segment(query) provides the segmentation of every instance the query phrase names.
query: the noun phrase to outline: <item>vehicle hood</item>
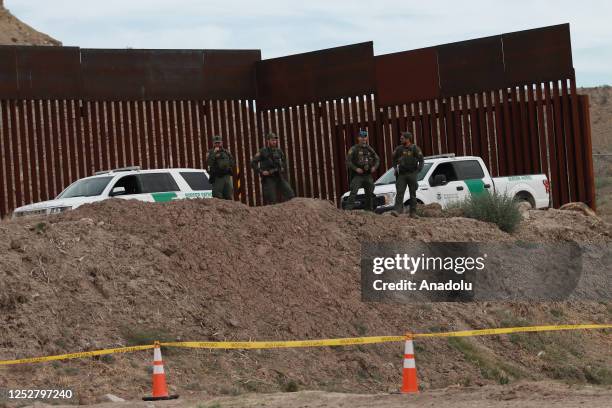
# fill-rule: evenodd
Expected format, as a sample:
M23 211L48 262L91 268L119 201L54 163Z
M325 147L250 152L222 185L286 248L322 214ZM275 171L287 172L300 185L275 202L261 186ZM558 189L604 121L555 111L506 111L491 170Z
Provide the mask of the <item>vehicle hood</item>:
M87 203L91 203L101 201L104 197L96 196L91 197L74 197L70 198L49 200L31 204L19 207L14 210L14 212L33 211L46 209L60 207L68 207L75 208L79 206Z

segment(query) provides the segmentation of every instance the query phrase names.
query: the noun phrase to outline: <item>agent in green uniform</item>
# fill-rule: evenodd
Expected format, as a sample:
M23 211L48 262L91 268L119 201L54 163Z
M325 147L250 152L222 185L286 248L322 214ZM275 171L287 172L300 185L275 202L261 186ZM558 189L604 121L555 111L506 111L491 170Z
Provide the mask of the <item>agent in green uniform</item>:
M255 155L251 161L251 166L261 177L264 200L265 204L276 204L279 192L282 197L283 201L289 200L295 197L294 191L285 178L287 167L286 157L283 151L278 147L278 135L269 132L266 136L266 145Z
M402 213L404 209L404 195L407 186L409 190L410 217L416 217L416 208L417 206L416 193L418 186L418 174L422 169L424 165L424 158L420 148L414 142L414 138L410 132L404 132L402 136L404 140L400 139L402 143L395 150L393 154L393 165L395 169L396 181L396 194L394 210L399 213Z
M232 200L234 195L233 188L233 179L232 175L235 164L234 158L228 150L224 148L221 136L215 135L213 138L213 149L208 152L207 159L208 171L210 176L210 180L213 187L212 194L214 198Z
M348 152L346 162L348 168L350 181L350 193L347 202L346 209L350 210L354 209L356 196L359 189L363 188L365 192L365 209L369 211L374 211L374 182L372 174L376 171L380 163L379 157L372 147L368 143L368 133L364 130L360 130L358 136L358 143L351 147Z

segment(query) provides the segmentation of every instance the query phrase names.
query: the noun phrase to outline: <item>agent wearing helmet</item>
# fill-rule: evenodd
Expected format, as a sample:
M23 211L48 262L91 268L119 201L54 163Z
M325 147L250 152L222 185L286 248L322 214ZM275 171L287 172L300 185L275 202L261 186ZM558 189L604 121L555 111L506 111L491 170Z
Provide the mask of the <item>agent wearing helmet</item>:
M255 155L251 161L251 166L261 177L264 200L265 204L275 204L279 193L281 194L283 201L292 199L295 195L291 187L284 176L287 168L287 164L284 152L278 146L278 135L269 132L266 136L266 145Z
M356 194L360 188L364 188L366 200L365 209L369 211L374 211L374 183L372 174L376 171L380 163L379 157L372 147L368 143L368 133L364 130L360 130L358 136L358 143L351 147L347 154L346 162L349 172L350 192L345 209L354 210Z
M210 177L210 181L213 186L212 193L213 197L223 199L232 200L234 195L233 188L233 169L235 165L235 160L229 151L223 147L222 137L216 134L213 138L213 149L208 152L207 159L208 170Z
M401 144L394 150L393 157L393 165L395 169L396 181L396 194L394 210L401 214L404 209L404 196L407 186L409 190L410 217L416 217L416 210L417 204L416 197L416 193L418 186L418 174L422 169L424 165L424 158L420 148L414 143L414 139L410 131L403 133L400 139Z

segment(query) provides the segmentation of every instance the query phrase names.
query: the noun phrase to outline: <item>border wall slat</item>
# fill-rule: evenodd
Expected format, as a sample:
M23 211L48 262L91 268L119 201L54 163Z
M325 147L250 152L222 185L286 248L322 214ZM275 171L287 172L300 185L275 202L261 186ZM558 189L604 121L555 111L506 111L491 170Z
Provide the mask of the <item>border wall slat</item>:
M17 104L17 100L8 100L8 109L10 117L10 130L11 136L10 153L12 165L11 182L13 187L14 197L14 202L17 207L23 205L23 194L21 174L20 157L20 142L18 124L19 121Z
M565 203L569 201L568 178L566 166L565 149L563 135L562 108L558 81L553 81L553 108L554 114L556 155L558 171L558 184L560 191L561 202Z
M30 160L29 150L30 142L30 133L27 121L26 108L27 100L20 100L16 103L18 104L19 118L19 137L21 144L21 161L20 159L23 183L22 181L23 193L23 203L28 204L32 202L32 194L30 181L32 180L31 173L32 163ZM62 164L68 164L65 160Z
M323 138L324 137L327 147L326 154L326 181L328 188L328 195L327 199L331 200L334 204L338 205L338 196L337 185L334 180L334 173L337 172L337 162L335 162L335 148L331 133L330 116L330 107L332 106L332 102L326 101L321 104L322 106Z
M544 85L547 128L547 137L550 163L551 185L551 191L553 199L553 205L557 208L560 204L561 200L561 192L558 162L555 131L555 125L553 101L551 92L551 84L545 81Z
M521 173L524 174L532 173L531 168L533 161L531 157L531 150L530 146L531 144L528 124L526 118L527 114L526 87L521 85L517 90L518 97L517 102L518 107L517 112L520 122L520 133L522 150L518 156L522 159L522 166Z
M32 191L31 198L32 202L37 202L41 201L40 194L40 189L41 177L38 173L37 167L38 167L36 152L37 135L35 133L35 125L34 127L35 119L33 109L34 100L26 100L26 108L28 127L28 140L29 158L28 158L30 170ZM76 161L71 161L74 169L77 163ZM74 152L74 148L70 151Z
M53 197L56 197L60 193L63 188L62 177L63 164L62 163L62 148L59 130L57 100L51 100L49 103L50 113L51 135L52 141L51 145L53 160L53 166L54 184Z
M311 163L310 153L308 149L308 137L306 131L306 124L305 105L300 105L296 107L296 116L300 131L300 149L302 153L302 161L303 165L302 170L304 174L304 188L303 193L305 197L311 197L313 193L311 170L309 163Z
M490 150L490 143L489 134L487 130L486 111L483 93L477 93L475 96L477 107L478 126L479 138L479 145L480 153L490 172L493 169Z
M525 88L526 101L524 102L526 114L526 124L529 136L529 155L528 170L530 174L535 173L541 173L541 166L538 148L538 138L536 122L536 115L533 91L533 84L528 84Z
M592 147L592 141L590 137L584 137L585 143L584 149L586 158L585 163L587 179L586 187L587 203L594 209L596 209L596 192L594 183ZM581 121L581 128L586 136L591 134L591 127L589 107L589 99L588 95L581 95L579 98L580 105L579 114L579 118Z
M113 103L113 119L114 127L113 125L114 133L113 131L116 147L117 163L118 167L126 167L126 161L127 143L126 136L123 132L122 119L122 101L118 101Z
M70 102L65 100L59 100L59 124L60 126L59 130L61 135L62 153L62 164L63 166L62 181L60 189L63 189L69 185L71 180L71 166L74 160L70 146L70 141L68 132L69 120L67 113L67 104Z
M288 125L289 131L287 133L291 135L292 143L292 166L296 168L294 175L294 182L293 187L297 196L304 196L303 175L302 168L298 168L302 162L300 155L299 128L296 116L296 107L289 107L287 112L288 116Z
M249 110L248 108L249 118L250 140L253 141L252 146L252 150L251 159L259 150L258 129L258 125L256 122L256 114L255 116L256 102L252 99L249 104ZM249 170L253 173L255 194L254 196L256 205L262 205L261 188L261 181L259 176L255 174L253 170Z
M586 149L585 143L581 142L586 139L584 132L584 127L580 126L579 119L579 103L575 80L572 76L570 79L570 98L572 122L572 131L574 142L575 155L577 160L576 169L578 200L584 202L590 201L587 195L586 185L592 182L593 178L585 178L585 173L588 174L589 158L592 160L592 151ZM582 180L586 180L583 184Z
M124 147L124 162L126 166L134 166L138 160L133 153L137 152L136 139L135 135L131 131L131 123L136 120L131 115L131 111L130 106L132 102L128 101L121 101L120 105L121 109L121 114L122 136Z
M469 133L469 144L470 148L468 150L471 155L481 156L480 147L480 137L478 129L478 125L477 110L475 104L475 100L474 95L471 93L467 95L465 102L467 99L467 104L466 108L467 110L467 114L464 118L464 120L467 119L468 123L467 129ZM465 121L464 124L465 127Z
M568 93L568 89L567 80L561 80L562 98L563 132L568 176L569 182L569 188L570 200L575 202L579 200L577 190L577 180L576 176L577 170L577 160L582 159L577 157L576 150L571 121L571 116L570 97ZM581 184L584 181L580 180Z
M1 113L0 118L0 140L2 148L1 156L0 181L0 192L3 192L0 196L0 216L3 216L9 213L10 209L14 208L12 201L12 188L10 185L10 151L8 147L10 143L10 140L8 124L7 101L0 101L0 109Z
M85 110L82 119L89 127L88 138L85 142L85 151L87 156L86 165L84 172L85 175L91 175L96 170L100 170L104 168L106 161L103 147L100 141L102 137L100 130L99 110L103 102L92 101L83 102Z
M504 108L500 99L500 90L495 90L493 94L493 99L495 119L496 140L497 148L498 172L498 176L505 176L509 174L507 163L507 144L505 139Z
M495 177L499 176L498 157L496 137L496 132L493 107L491 93L490 91L485 91L483 101L486 106L485 107L487 139L488 141L490 153L490 173Z
M139 142L140 154L140 165L144 168L149 169L153 167L154 153L153 132L147 128L147 109L146 102L142 101L138 101L134 104L137 111L138 120L137 129L137 133Z
M517 86L512 86L510 93L510 101L509 105L510 113L509 119L510 123L512 142L508 144L510 155L509 154L510 163L514 163L514 168L512 174L515 175L524 173L524 169L523 140L521 129L522 122L520 112L520 102L518 99Z
M504 153L506 176L516 174L516 162L514 158L515 142L515 137L513 131L513 118L511 115L511 101L508 97L508 89L501 89L501 98L503 117L502 115L503 125L503 134L502 143L505 148Z
M539 158L541 166L541 171L550 177L550 168L548 162L548 153L550 149L546 139L546 135L545 131L546 127L542 86L541 82L534 85L536 94L535 99L536 109L537 117L536 115L538 134Z
M316 141L317 161L317 174L319 182L320 190L319 198L328 200L329 194L326 177L328 160L326 156L327 147L325 142L324 133L322 130L322 112L321 102L315 102L312 106L314 137Z
M53 159L53 155L51 141L52 137L51 130L50 112L48 100L43 100L41 112L43 117L43 126L44 134L43 132L44 144L44 173L47 179L46 187L46 193L44 199L47 200L51 199L54 195L55 191L54 182L54 172L55 164Z

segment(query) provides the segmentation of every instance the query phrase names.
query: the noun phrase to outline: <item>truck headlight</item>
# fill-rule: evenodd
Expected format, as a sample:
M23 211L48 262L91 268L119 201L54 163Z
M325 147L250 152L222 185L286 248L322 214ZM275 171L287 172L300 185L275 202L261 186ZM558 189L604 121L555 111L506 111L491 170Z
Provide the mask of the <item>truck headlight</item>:
M381 195L384 199L384 206L393 205L395 201L396 193L392 192L387 193L381 194Z

